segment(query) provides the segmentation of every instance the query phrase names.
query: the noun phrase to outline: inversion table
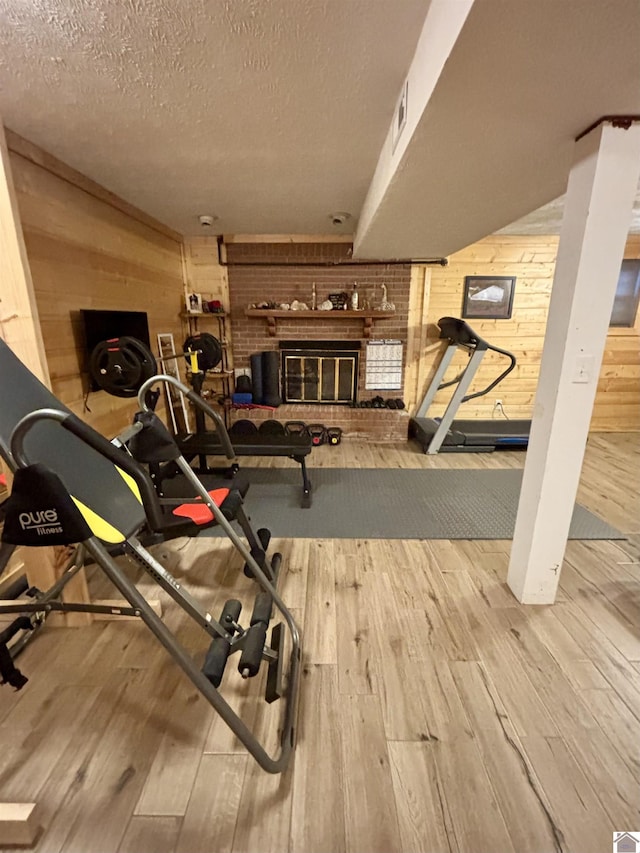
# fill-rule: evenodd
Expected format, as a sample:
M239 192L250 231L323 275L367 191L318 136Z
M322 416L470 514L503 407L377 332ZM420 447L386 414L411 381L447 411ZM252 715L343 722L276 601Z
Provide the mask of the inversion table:
M148 531L162 532L166 514L146 469L121 447L108 441L67 409L19 360L0 339L0 453L15 475L11 496L5 504L0 565L1 574L16 546L53 546L80 543L129 604L128 608L113 608L105 605L64 603L58 599L63 588L82 566L82 560L74 559L51 589L37 593L36 600L0 605L0 612L18 614L57 611L78 611L139 617L203 696L211 704L263 769L273 774L285 770L295 744L295 724L301 653L300 635L294 619L274 586L275 556L271 565L252 547L246 546L229 519L228 500L240 506L243 498L231 487L211 496L176 448L173 460L192 487L197 500L206 505L213 523L218 524L245 560L245 565L260 587L248 628L240 626L240 601L227 601L218 621L204 609L142 544L141 537ZM266 701L282 700L279 750L272 756L224 699L219 689L228 656L240 653L239 669L243 677L255 676L264 661L268 668ZM208 636L210 645L202 670L114 559L116 549L132 557ZM7 647L0 639L0 667L4 679L19 689L26 679L7 660ZM273 609L280 613L283 621L273 627L269 644L266 635ZM220 421L221 441L231 447L224 425ZM193 404L205 406L210 417L215 415L199 397ZM192 400L191 389L180 385L180 390ZM291 649L285 656L285 633ZM177 382L171 377L156 377L162 381ZM145 424L133 429L140 433Z

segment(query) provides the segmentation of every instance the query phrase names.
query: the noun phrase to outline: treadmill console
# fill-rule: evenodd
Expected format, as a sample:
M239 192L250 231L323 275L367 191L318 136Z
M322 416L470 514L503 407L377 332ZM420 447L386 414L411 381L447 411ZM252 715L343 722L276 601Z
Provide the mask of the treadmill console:
M454 344L465 347L471 347L480 349L486 348L484 340L478 336L464 320L452 317L443 317L438 321L438 325L441 330L440 338L446 338Z

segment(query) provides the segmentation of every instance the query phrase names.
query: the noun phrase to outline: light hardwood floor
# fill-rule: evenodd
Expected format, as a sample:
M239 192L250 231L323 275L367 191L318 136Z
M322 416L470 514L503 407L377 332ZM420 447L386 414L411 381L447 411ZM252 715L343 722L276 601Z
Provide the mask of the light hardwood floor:
M632 536L623 542L570 542L554 607L520 607L505 585L509 541L278 540L284 556L283 594L302 626L305 646L297 751L288 774L276 778L260 771L146 631L137 623L96 623L83 629L48 629L28 647L19 664L31 680L21 693L0 690L0 799L39 802L44 829L37 850L88 853L309 853L442 852L487 853L566 851L601 853L611 849L612 831L640 828L640 435L595 435L590 439L579 495L580 502ZM223 540L177 541L167 548L173 571L216 613L225 598L250 592L238 559ZM313 466L468 467L521 466L523 454L425 456L409 445L389 447L345 442L340 447L314 449ZM274 708L255 703L256 683L242 683L232 667L222 685L256 730L274 736ZM206 641L167 606L166 619L192 649L203 652Z

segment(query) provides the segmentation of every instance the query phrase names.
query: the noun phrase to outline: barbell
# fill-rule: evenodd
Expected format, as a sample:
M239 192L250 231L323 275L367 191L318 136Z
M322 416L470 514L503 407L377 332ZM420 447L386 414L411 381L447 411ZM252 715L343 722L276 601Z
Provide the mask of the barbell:
M90 357L89 370L92 378L99 388L114 396L126 398L136 396L139 389L145 381L158 373L157 361L147 346L135 337L124 336L100 342L93 350ZM214 369L222 359L222 345L213 335L204 332L187 337L183 346L183 351L172 358L185 357L188 368L193 369L191 358L196 353L198 370L204 372ZM170 357L161 359L162 362L169 361Z

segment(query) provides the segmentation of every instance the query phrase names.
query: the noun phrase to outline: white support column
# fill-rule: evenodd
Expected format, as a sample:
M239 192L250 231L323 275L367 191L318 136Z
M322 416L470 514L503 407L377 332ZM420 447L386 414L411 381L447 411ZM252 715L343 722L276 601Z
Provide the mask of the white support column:
M570 173L531 432L509 566L508 583L517 598L525 604L551 604L555 599L580 475L612 307L640 171L640 123L634 122L626 129L605 121L577 142L574 163Z

